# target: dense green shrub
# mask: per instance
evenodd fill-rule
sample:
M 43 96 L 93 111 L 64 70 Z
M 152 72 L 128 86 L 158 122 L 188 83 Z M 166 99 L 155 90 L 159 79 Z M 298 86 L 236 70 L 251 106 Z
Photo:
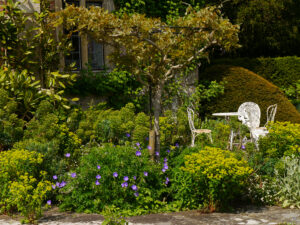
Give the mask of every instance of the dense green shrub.
M 58 200 L 61 202 L 60 207 L 66 210 L 74 210 L 83 212 L 101 212 L 107 207 L 115 210 L 120 213 L 122 211 L 127 214 L 139 214 L 157 210 L 164 204 L 163 199 L 167 197 L 165 180 L 166 176 L 161 170 L 161 165 L 149 160 L 149 155 L 147 150 L 142 150 L 137 142 L 136 147 L 119 147 L 107 146 L 99 148 L 93 148 L 88 151 L 88 154 L 83 156 L 78 167 L 70 172 L 68 176 L 61 176 L 67 184 L 64 188 L 59 189 L 59 195 Z
M 184 180 L 190 184 L 184 187 L 188 190 L 182 190 L 191 194 L 191 196 L 184 196 L 187 198 L 194 204 L 200 204 L 207 207 L 212 211 L 221 207 L 222 208 L 226 207 L 230 203 L 237 200 L 245 193 L 245 189 L 247 185 L 247 178 L 252 173 L 252 169 L 248 166 L 246 161 L 237 159 L 234 153 L 216 148 L 206 147 L 205 149 L 198 152 L 187 155 L 184 157 L 185 165 L 180 169 L 189 175 Z M 179 182 L 178 186 L 182 185 L 182 180 L 178 177 L 173 181 L 177 180 Z M 178 194 L 182 196 L 182 193 Z
M 141 84 L 135 80 L 133 76 L 129 73 L 125 71 L 114 70 L 110 72 L 106 71 L 100 72 L 94 72 L 89 68 L 86 70 L 82 70 L 76 81 L 72 87 L 67 91 L 71 94 L 80 95 L 93 95 L 100 96 L 104 98 L 108 106 L 113 108 L 118 109 L 125 106 L 129 102 L 133 102 L 136 108 L 144 108 L 146 99 L 143 93 Z
M 274 174 L 274 169 L 276 168 L 278 169 L 282 167 L 280 160 L 283 156 L 290 156 L 294 155 L 296 156 L 300 156 L 300 128 L 299 124 L 292 124 L 288 122 L 277 122 L 269 125 L 269 133 L 266 137 L 260 138 L 259 143 L 259 151 L 252 152 L 248 152 L 249 156 L 248 155 L 249 161 L 252 166 L 259 174 L 273 176 Z
M 207 105 L 207 110 L 209 113 L 218 112 L 236 112 L 241 103 L 251 101 L 257 103 L 261 109 L 261 125 L 266 121 L 266 110 L 269 105 L 277 103 L 278 105 L 277 112 L 275 120 L 282 121 L 300 122 L 300 114 L 279 89 L 279 88 L 267 81 L 265 79 L 250 71 L 240 67 L 220 65 L 216 65 L 205 70 L 203 77 L 213 80 L 221 81 L 225 81 L 225 90 L 224 95 L 220 97 L 215 101 Z
M 295 207 L 300 208 L 300 160 L 299 155 L 297 156 L 292 155 L 290 156 L 286 156 L 281 159 L 282 164 L 283 162 L 283 167 L 282 171 L 275 169 L 275 174 L 273 182 L 273 188 L 277 191 L 276 196 L 278 200 L 282 205 L 284 207 Z
M 0 103 L 0 150 L 7 149 L 11 147 L 12 146 L 14 142 L 18 141 L 22 138 L 23 134 L 23 129 L 25 122 L 24 120 L 20 119 L 16 113 L 17 111 L 17 102 L 14 101 L 9 98 L 7 91 L 0 89 L 0 94 L 1 98 Z
M 220 64 L 236 66 L 243 67 L 249 70 L 254 72 L 281 88 L 287 88 L 297 82 L 300 78 L 300 57 L 292 56 L 286 56 L 288 57 L 266 58 L 249 58 L 221 59 L 213 61 L 212 66 L 216 64 Z
M 41 208 L 48 193 L 51 188 L 51 183 L 43 179 L 47 173 L 41 170 L 43 161 L 43 157 L 42 154 L 32 151 L 15 149 L 12 150 L 0 152 L 0 166 L 1 170 L 0 177 L 0 186 L 1 190 L 0 195 L 0 212 L 12 212 L 16 210 L 20 211 L 29 221 L 27 222 L 32 222 L 41 215 Z
M 59 114 L 50 103 L 46 101 L 42 101 L 40 105 L 35 114 L 35 117 L 27 123 L 23 138 L 21 141 L 14 143 L 14 147 L 38 152 L 44 155 L 45 162 L 43 164 L 43 169 L 47 171 L 51 175 L 57 172 L 57 171 L 61 172 L 75 165 L 79 158 L 82 154 L 81 145 L 81 141 L 77 135 L 68 128 L 67 123 L 63 122 L 67 119 L 65 118 L 60 119 L 60 116 L 55 114 Z M 72 158 L 65 157 L 66 153 L 72 155 Z

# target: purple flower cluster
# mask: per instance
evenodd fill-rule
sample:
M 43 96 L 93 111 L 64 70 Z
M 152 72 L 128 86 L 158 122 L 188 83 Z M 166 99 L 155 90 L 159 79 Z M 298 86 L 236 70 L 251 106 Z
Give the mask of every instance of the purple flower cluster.
M 60 188 L 64 187 L 67 183 L 64 181 L 60 182 L 62 183 L 56 182 L 56 184 L 54 185 L 52 185 L 52 189 L 55 189 L 56 187 Z
M 128 183 L 126 182 L 124 182 L 120 185 L 124 188 L 125 186 L 125 188 L 128 187 Z
M 118 173 L 116 172 L 114 172 L 113 175 L 113 177 L 116 177 L 114 178 L 118 177 Z
M 170 169 L 168 167 L 167 158 L 164 158 L 163 169 L 162 167 L 162 172 L 165 173 L 166 171 L 166 170 Z
M 136 151 L 136 156 L 141 156 L 141 151 L 137 150 L 139 151 Z
M 169 181 L 170 181 L 168 177 L 166 177 L 166 179 L 165 184 L 168 185 Z

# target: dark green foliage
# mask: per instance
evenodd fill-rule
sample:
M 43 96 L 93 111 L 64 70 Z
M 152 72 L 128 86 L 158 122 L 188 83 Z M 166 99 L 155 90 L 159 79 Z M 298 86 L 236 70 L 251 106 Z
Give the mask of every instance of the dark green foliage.
M 129 102 L 135 103 L 135 108 L 141 108 L 145 107 L 146 99 L 140 84 L 137 82 L 131 74 L 125 71 L 119 71 L 115 70 L 111 72 L 104 71 L 102 72 L 93 72 L 89 69 L 85 70 L 82 70 L 80 75 L 77 80 L 72 87 L 67 91 L 71 94 L 80 95 L 93 95 L 100 96 L 105 99 L 108 106 L 114 108 L 119 109 L 123 107 Z
M 149 17 L 158 17 L 164 20 L 166 20 L 169 14 L 170 15 L 175 16 L 182 15 L 184 14 L 189 3 L 192 6 L 203 6 L 205 2 L 204 0 L 199 1 L 191 0 L 186 0 L 184 4 L 181 0 L 155 1 L 157 0 L 114 0 L 115 5 L 116 3 L 117 11 L 119 12 L 134 13 L 134 12 L 142 14 L 146 14 Z
M 251 58 L 221 59 L 213 61 L 213 65 L 217 64 L 221 64 L 237 66 L 243 67 L 263 77 L 277 86 L 281 88 L 287 88 L 291 85 L 294 85 L 300 78 L 300 57 L 292 56 L 287 57 L 267 58 Z
M 15 99 L 10 99 L 8 92 L 3 89 L 0 88 L 0 97 L 1 95 L 0 102 L 0 151 L 6 149 L 10 148 L 13 144 L 14 142 L 18 141 L 22 138 L 23 134 L 23 129 L 25 122 L 25 121 L 19 118 L 18 119 L 17 110 L 17 102 L 13 100 Z
M 276 115 L 275 120 L 282 121 L 300 122 L 300 114 L 279 89 L 279 88 L 267 81 L 263 78 L 252 72 L 243 68 L 239 67 L 221 65 L 217 65 L 207 69 L 202 75 L 204 77 L 212 80 L 225 81 L 225 90 L 224 95 L 219 98 L 211 104 L 208 105 L 207 109 L 209 114 L 215 112 L 236 112 L 241 103 L 251 101 L 257 103 L 261 109 L 261 125 L 263 125 L 266 120 L 266 110 L 269 105 L 278 104 L 277 114 Z
M 136 156 L 137 148 L 127 147 L 119 147 L 105 146 L 107 147 L 89 149 L 89 153 L 82 157 L 79 165 L 76 170 L 77 178 L 68 177 L 66 190 L 62 191 L 58 198 L 61 202 L 60 208 L 67 210 L 75 210 L 81 212 L 99 212 L 104 211 L 106 207 L 115 210 L 119 213 L 127 211 L 127 214 L 139 214 L 144 213 L 158 209 L 163 203 L 163 198 L 167 196 L 165 192 L 166 186 L 164 183 L 165 175 L 160 170 L 161 165 L 153 162 L 149 160 L 148 150 L 141 150 L 142 156 Z M 127 187 L 122 187 L 122 183 L 126 182 L 123 177 L 128 176 Z M 100 184 L 96 185 L 96 175 L 102 176 L 98 180 Z M 137 191 L 132 189 L 132 185 L 137 185 Z M 116 177 L 112 176 L 115 171 L 119 175 Z M 148 176 L 144 176 L 144 172 L 148 172 Z M 133 194 L 139 193 L 138 198 Z M 98 164 L 101 168 L 97 168 Z

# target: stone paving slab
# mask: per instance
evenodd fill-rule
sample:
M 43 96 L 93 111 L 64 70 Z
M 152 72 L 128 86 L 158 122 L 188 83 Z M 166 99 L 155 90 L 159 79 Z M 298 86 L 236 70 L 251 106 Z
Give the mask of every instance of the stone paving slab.
M 129 225 L 202 225 L 206 224 L 211 225 L 247 225 L 266 224 L 270 225 L 274 224 L 295 225 L 300 225 L 300 209 L 283 209 L 279 207 L 261 207 L 263 208 L 251 207 L 253 208 L 243 209 L 233 213 L 203 213 L 196 210 L 180 212 L 144 215 L 127 218 Z M 58 212 L 57 207 L 45 212 L 44 217 L 39 221 L 41 225 L 94 225 L 101 224 L 105 220 L 103 216 L 96 214 L 85 214 Z M 7 216 L 0 216 L 0 225 L 20 225 L 19 218 L 13 219 Z

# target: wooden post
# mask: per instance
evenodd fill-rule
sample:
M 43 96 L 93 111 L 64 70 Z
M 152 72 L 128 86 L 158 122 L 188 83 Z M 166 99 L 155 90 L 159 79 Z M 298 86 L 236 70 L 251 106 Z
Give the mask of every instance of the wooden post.
M 154 130 L 150 130 L 149 133 L 149 153 L 152 161 L 153 160 L 154 162 L 155 156 L 155 136 L 156 138 L 155 132 Z

